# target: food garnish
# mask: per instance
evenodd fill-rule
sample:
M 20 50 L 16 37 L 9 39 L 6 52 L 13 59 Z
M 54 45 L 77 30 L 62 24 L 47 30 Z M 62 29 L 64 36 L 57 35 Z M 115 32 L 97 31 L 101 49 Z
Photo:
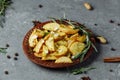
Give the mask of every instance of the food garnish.
M 85 67 L 87 68 L 83 67 L 82 68 L 76 69 L 71 72 L 75 75 L 79 74 L 84 73 L 90 70 L 97 69 L 93 67 Z
M 7 53 L 6 49 L 8 48 L 0 48 L 0 53 Z
M 5 15 L 5 11 L 12 2 L 11 0 L 0 0 L 0 15 Z

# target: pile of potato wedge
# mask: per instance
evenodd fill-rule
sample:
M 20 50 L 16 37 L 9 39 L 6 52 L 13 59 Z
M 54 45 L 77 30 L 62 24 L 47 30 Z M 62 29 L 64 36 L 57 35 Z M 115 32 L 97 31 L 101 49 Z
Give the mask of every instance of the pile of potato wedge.
M 43 29 L 41 29 L 35 28 L 32 32 L 30 36 L 28 41 L 29 43 L 29 45 L 32 49 L 34 53 L 34 56 L 38 57 L 42 60 L 44 60 L 49 61 L 47 60 L 54 61 L 56 63 L 73 63 L 72 56 L 74 56 L 79 53 L 83 51 L 85 47 L 86 43 L 85 45 L 86 35 L 82 34 L 81 36 L 78 32 L 79 32 L 79 29 L 75 29 L 73 26 L 55 22 L 51 22 L 49 23 L 48 23 L 42 26 Z

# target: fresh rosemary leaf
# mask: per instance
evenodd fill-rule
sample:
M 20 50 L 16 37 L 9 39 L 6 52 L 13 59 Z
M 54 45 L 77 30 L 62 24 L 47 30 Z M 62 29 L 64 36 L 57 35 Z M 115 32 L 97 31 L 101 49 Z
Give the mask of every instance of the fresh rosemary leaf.
M 11 0 L 0 0 L 0 15 L 5 15 L 5 11 L 12 2 Z
M 0 53 L 7 53 L 6 49 L 8 48 L 0 48 Z
M 86 51 L 82 51 L 84 52 L 80 57 L 80 61 L 82 62 L 85 56 L 89 49 L 91 45 L 91 44 L 90 40 L 87 47 L 85 50 Z
M 93 67 L 86 67 L 88 68 L 81 67 L 83 68 L 76 69 L 72 71 L 72 74 L 76 75 L 79 74 L 86 72 L 88 72 L 90 70 L 97 69 Z
M 98 51 L 94 44 L 92 42 L 92 46 L 97 53 Z

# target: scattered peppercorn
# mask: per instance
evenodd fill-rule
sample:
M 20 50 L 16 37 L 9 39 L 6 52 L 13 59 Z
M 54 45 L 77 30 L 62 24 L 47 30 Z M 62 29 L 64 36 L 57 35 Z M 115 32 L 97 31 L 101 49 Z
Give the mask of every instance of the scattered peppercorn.
M 44 6 L 40 4 L 39 3 L 38 7 L 41 8 Z
M 114 23 L 114 21 L 112 20 L 108 21 L 111 23 Z
M 94 24 L 96 26 L 99 24 Z
M 9 73 L 8 71 L 4 71 L 4 72 L 7 76 Z
M 16 56 L 19 56 L 19 54 L 17 53 L 13 54 Z
M 113 72 L 113 70 L 111 69 L 108 71 Z
M 81 77 L 82 80 L 92 80 L 88 77 Z
M 7 58 L 10 59 L 12 57 L 9 55 L 7 55 Z
M 111 48 L 112 51 L 116 51 L 116 49 L 115 48 Z
M 119 26 L 120 26 L 120 23 L 116 24 Z
M 9 47 L 11 45 L 7 44 L 6 43 L 6 47 Z
M 14 60 L 18 60 L 18 58 L 16 57 L 14 57 Z

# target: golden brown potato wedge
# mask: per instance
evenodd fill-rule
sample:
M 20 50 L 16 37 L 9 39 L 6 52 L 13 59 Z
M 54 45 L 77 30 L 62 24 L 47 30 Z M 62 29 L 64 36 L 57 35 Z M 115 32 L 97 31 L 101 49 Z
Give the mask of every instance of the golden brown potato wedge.
M 35 34 L 38 35 L 39 38 L 43 37 L 45 33 L 43 33 L 45 32 L 39 29 L 35 29 Z
M 75 40 L 76 40 L 77 37 L 79 37 L 79 34 L 77 33 L 75 34 L 74 34 L 68 39 Z
M 61 57 L 57 59 L 56 59 L 55 63 L 73 63 L 71 59 L 68 57 Z
M 60 25 L 57 23 L 48 23 L 46 24 L 42 27 L 46 30 L 55 31 L 59 29 Z
M 44 45 L 43 46 L 42 57 L 46 57 L 49 52 L 48 48 Z
M 83 52 L 81 51 L 85 48 L 85 44 L 80 42 L 76 42 L 72 43 L 69 49 L 73 56 L 74 55 L 78 53 Z
M 34 52 L 39 53 L 40 49 L 41 49 L 44 42 L 44 39 L 40 39 L 36 46 L 34 47 L 33 51 L 36 51 Z
M 54 42 L 54 38 L 53 37 L 49 37 L 46 41 L 45 43 L 49 50 L 51 51 L 55 51 Z
M 35 53 L 33 54 L 37 57 L 41 57 L 40 58 L 42 57 L 42 53 Z
M 38 42 L 37 37 L 39 37 L 35 34 L 31 34 L 29 38 L 29 45 L 30 47 L 34 47 Z
M 44 57 L 42 55 L 42 60 L 56 60 L 58 58 L 53 55 L 49 54 L 48 55 Z
M 62 28 L 64 27 L 60 27 L 59 30 L 61 32 L 63 32 L 67 34 L 74 34 L 78 32 L 80 30 L 78 29 L 72 29 L 68 27 Z
M 72 40 L 69 39 L 68 42 L 68 47 L 69 49 L 73 42 L 74 44 L 75 40 L 74 39 Z
M 67 47 L 68 44 L 67 41 L 63 40 L 58 40 L 60 41 L 55 42 L 58 46 L 62 45 Z
M 34 47 L 37 43 L 38 42 L 37 38 L 39 37 L 40 38 L 44 36 L 44 31 L 38 29 L 34 29 L 32 33 L 29 38 L 29 45 L 30 47 Z
M 63 46 L 59 46 L 56 52 L 56 54 L 53 54 L 57 57 L 58 57 L 66 55 L 68 50 L 67 47 L 66 47 L 62 45 Z
M 76 38 L 76 40 L 80 42 L 85 42 L 86 38 L 86 35 L 83 35 Z

